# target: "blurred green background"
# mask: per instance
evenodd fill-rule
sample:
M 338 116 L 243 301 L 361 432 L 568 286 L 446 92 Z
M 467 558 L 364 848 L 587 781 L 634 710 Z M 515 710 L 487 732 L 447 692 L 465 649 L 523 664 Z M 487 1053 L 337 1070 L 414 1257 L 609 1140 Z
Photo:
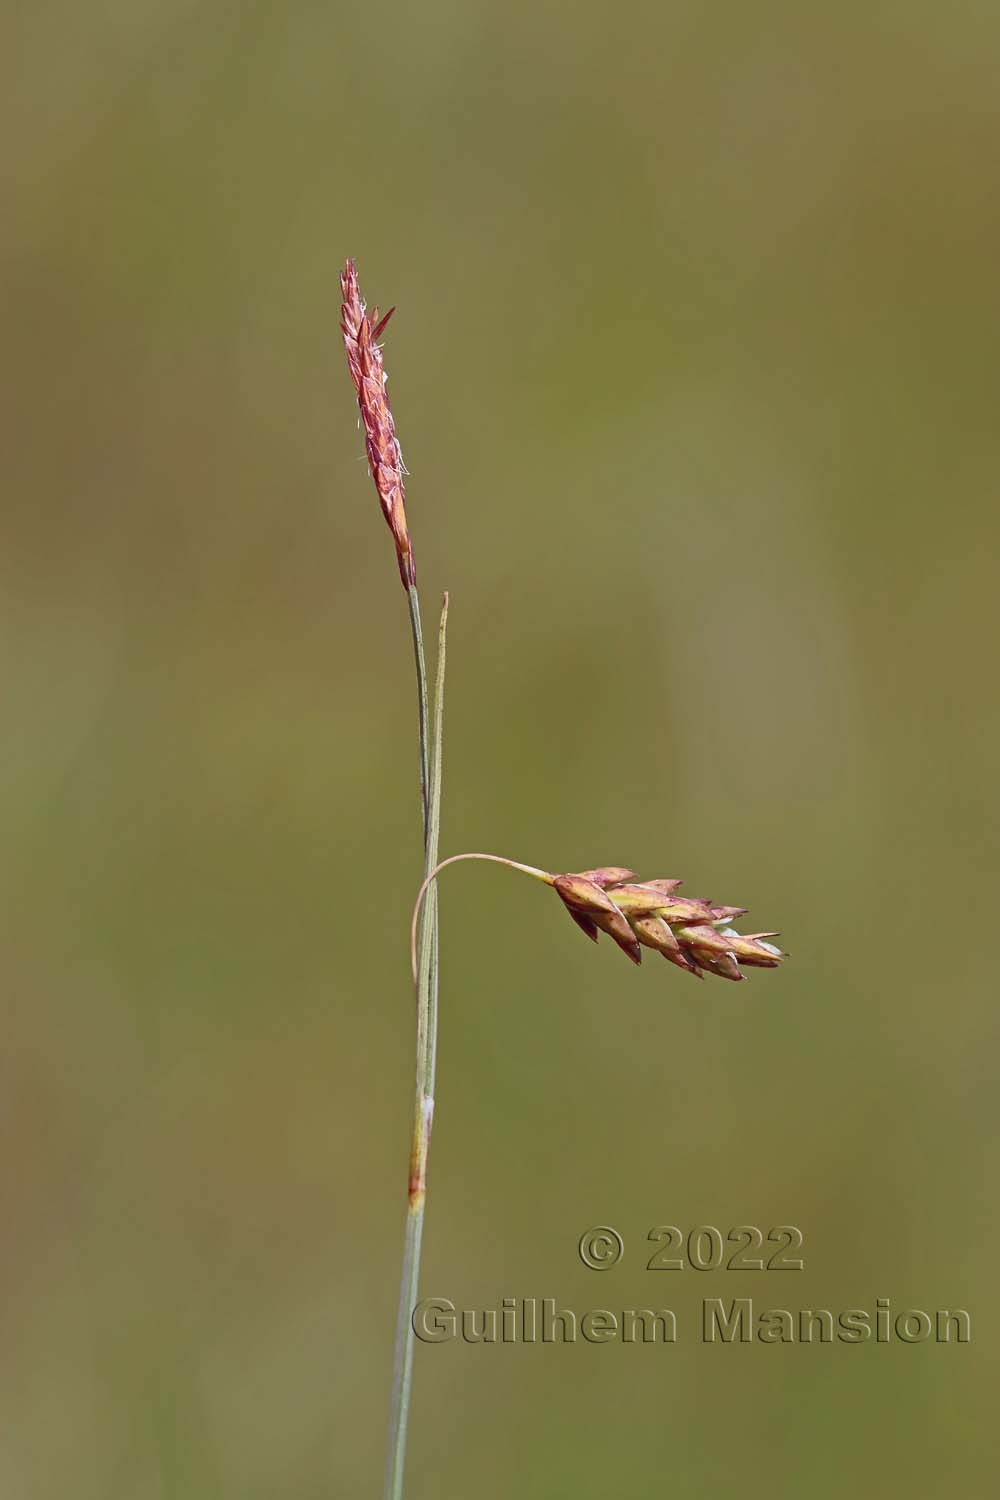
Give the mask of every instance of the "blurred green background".
M 0 1491 L 34 1500 L 377 1495 L 380 1485 L 408 1142 L 413 1036 L 405 934 L 420 863 L 412 677 L 405 603 L 366 468 L 338 331 L 338 266 L 355 254 L 368 300 L 398 304 L 386 352 L 428 625 L 442 586 L 452 593 L 443 852 L 482 847 L 557 869 L 620 861 L 752 909 L 751 924 L 780 927 L 792 962 L 739 988 L 587 945 L 546 892 L 486 865 L 449 871 L 442 885 L 442 1038 L 423 1290 L 471 1308 L 548 1295 L 573 1308 L 671 1305 L 682 1327 L 677 1346 L 419 1348 L 408 1495 L 501 1497 L 954 1495 L 987 1493 L 995 1466 L 996 1024 L 996 623 L 1000 16 L 980 3 L 548 4 L 40 3 L 3 12 L 5 503 L 0 542 L 6 1011 L 0 1061 L 3 1294 Z M 742 1295 L 764 1306 L 968 1308 L 970 1346 L 703 1347 L 695 1332 L 702 1297 Z M 804 1230 L 806 1270 L 793 1276 L 645 1272 L 650 1227 L 790 1223 Z M 603 1276 L 579 1264 L 578 1235 L 605 1222 L 623 1233 L 626 1259 Z

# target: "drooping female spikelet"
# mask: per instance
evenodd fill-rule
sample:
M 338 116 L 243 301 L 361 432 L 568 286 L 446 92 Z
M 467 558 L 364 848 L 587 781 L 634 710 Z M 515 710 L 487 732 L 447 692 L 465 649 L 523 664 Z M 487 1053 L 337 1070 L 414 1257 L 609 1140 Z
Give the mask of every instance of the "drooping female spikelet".
M 676 896 L 680 880 L 654 880 L 631 884 L 633 872 L 623 867 L 602 867 L 594 870 L 542 877 L 555 888 L 575 923 L 596 942 L 599 931 L 605 931 L 634 962 L 641 962 L 641 947 L 650 947 L 697 978 L 707 972 L 733 980 L 743 979 L 742 967 L 777 968 L 786 955 L 768 940 L 779 934 L 771 932 L 743 935 L 731 926 L 733 918 L 744 915 L 747 909 Z
M 701 979 L 706 972 L 735 981 L 745 978 L 742 968 L 777 968 L 788 955 L 770 940 L 780 935 L 773 931 L 742 934 L 731 924 L 748 909 L 678 895 L 679 879 L 653 879 L 639 882 L 632 870 L 617 865 L 558 874 L 495 854 L 479 851 L 452 855 L 434 867 L 425 878 L 417 897 L 411 928 L 411 963 L 415 981 L 417 976 L 417 923 L 426 891 L 446 867 L 468 859 L 499 863 L 533 878 L 555 890 L 575 924 L 595 942 L 603 931 L 637 964 L 641 962 L 643 948 L 652 949 L 693 976 Z
M 360 293 L 355 262 L 349 259 L 340 277 L 342 293 L 341 325 L 350 373 L 355 386 L 365 435 L 368 463 L 386 520 L 393 534 L 399 571 L 404 588 L 410 589 L 416 581 L 415 566 L 405 513 L 404 469 L 386 390 L 386 379 L 381 349 L 377 341 L 393 312 L 393 307 L 380 320 L 377 307 L 369 316 Z

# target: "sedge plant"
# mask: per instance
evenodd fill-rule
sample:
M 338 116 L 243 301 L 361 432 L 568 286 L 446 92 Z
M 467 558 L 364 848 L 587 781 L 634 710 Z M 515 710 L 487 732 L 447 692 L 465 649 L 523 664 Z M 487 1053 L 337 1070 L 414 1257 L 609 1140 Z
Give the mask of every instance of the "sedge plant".
M 411 919 L 411 965 L 416 1001 L 416 1063 L 405 1226 L 395 1340 L 384 1491 L 385 1500 L 402 1500 L 415 1336 L 411 1319 L 417 1301 L 427 1192 L 427 1171 L 434 1112 L 439 977 L 437 879 L 446 866 L 475 859 L 500 864 L 553 888 L 576 925 L 595 943 L 603 932 L 637 965 L 650 949 L 696 979 L 708 974 L 734 981 L 743 980 L 745 968 L 776 968 L 786 956 L 773 942 L 774 932 L 742 934 L 731 924 L 748 909 L 678 895 L 678 878 L 641 880 L 626 866 L 603 866 L 578 872 L 554 873 L 492 853 L 467 851 L 439 860 L 443 718 L 448 596 L 445 592 L 440 615 L 433 700 L 430 695 L 414 554 L 406 517 L 404 467 L 388 398 L 380 338 L 395 309 L 369 312 L 362 297 L 354 262 L 349 259 L 341 275 L 341 326 L 350 374 L 356 391 L 369 468 L 394 543 L 399 576 L 407 598 L 417 689 L 417 728 L 423 832 L 423 877 Z

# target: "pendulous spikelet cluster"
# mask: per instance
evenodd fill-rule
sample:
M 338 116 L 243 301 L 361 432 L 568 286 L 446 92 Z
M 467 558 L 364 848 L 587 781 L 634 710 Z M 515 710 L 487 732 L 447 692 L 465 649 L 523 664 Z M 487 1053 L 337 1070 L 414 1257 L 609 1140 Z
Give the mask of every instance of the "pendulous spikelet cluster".
M 404 588 L 411 589 L 416 581 L 415 565 L 405 512 L 404 467 L 388 401 L 382 351 L 377 341 L 395 309 L 391 308 L 381 319 L 376 307 L 369 316 L 360 293 L 355 262 L 349 259 L 340 277 L 342 293 L 341 326 L 350 372 L 356 391 L 365 434 L 368 462 L 385 517 L 393 535 L 400 575 Z
M 731 926 L 732 920 L 745 914 L 746 908 L 713 904 L 709 901 L 675 895 L 682 882 L 676 879 L 636 880 L 635 873 L 627 868 L 611 866 L 548 877 L 575 923 L 595 942 L 600 931 L 606 932 L 635 963 L 641 963 L 642 947 L 652 948 L 679 967 L 700 978 L 705 971 L 735 981 L 745 978 L 740 967 L 776 968 L 786 955 L 768 939 L 778 936 L 774 931 L 742 935 Z

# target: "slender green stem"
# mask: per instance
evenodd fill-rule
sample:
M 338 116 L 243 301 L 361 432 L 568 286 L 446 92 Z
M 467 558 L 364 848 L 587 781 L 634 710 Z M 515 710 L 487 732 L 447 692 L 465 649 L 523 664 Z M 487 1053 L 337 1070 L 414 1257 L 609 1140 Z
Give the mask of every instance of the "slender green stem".
M 415 583 L 411 584 L 407 591 L 415 664 L 418 698 L 418 724 L 420 768 L 421 801 L 425 854 L 426 858 L 429 822 L 429 810 L 428 801 L 430 772 L 429 767 L 430 749 L 427 730 L 428 712 L 428 688 L 419 597 Z
M 437 1025 L 438 959 L 436 898 L 424 902 L 419 937 L 419 981 L 417 989 L 417 1039 L 414 1113 L 408 1187 L 408 1201 L 397 1317 L 392 1392 L 384 1493 L 386 1500 L 402 1500 L 414 1342 L 411 1319 L 418 1291 L 425 1203 L 427 1164 L 433 1118 Z M 428 736 L 428 697 L 419 603 L 414 585 L 408 591 L 418 685 L 420 717 L 421 779 L 424 816 L 425 880 L 437 863 L 440 822 L 443 717 L 448 595 L 444 596 L 440 620 L 432 736 Z
M 426 878 L 437 856 L 437 837 L 431 846 L 430 828 L 431 737 L 428 732 L 428 679 L 423 641 L 422 620 L 418 592 L 415 583 L 410 583 L 407 593 L 413 642 L 418 694 L 418 722 L 424 845 L 424 874 Z M 436 1060 L 436 1021 L 438 986 L 438 923 L 435 909 L 430 932 L 430 963 L 431 1007 L 435 1017 L 435 1026 L 430 1030 L 429 1092 L 433 1097 Z M 436 691 L 443 693 L 444 664 L 440 655 Z M 442 609 L 441 640 L 446 623 L 448 597 L 445 593 Z M 443 696 L 441 710 L 438 716 L 438 730 L 443 709 Z

